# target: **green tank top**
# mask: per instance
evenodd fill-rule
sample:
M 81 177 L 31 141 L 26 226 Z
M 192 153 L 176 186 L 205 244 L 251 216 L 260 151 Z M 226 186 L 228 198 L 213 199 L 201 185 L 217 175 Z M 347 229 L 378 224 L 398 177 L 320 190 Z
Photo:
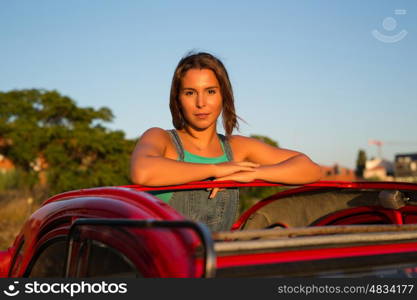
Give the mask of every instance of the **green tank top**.
M 228 157 L 227 157 L 226 153 L 222 139 L 220 139 L 221 146 L 223 151 L 223 155 L 216 157 L 206 157 L 193 154 L 184 149 L 183 148 L 184 157 L 183 161 L 186 162 L 196 163 L 207 164 L 213 164 L 225 162 L 229 161 Z M 150 193 L 154 195 L 166 203 L 170 203 L 169 202 L 173 194 L 173 192 L 160 191 L 151 191 Z M 177 160 L 181 161 L 180 154 Z

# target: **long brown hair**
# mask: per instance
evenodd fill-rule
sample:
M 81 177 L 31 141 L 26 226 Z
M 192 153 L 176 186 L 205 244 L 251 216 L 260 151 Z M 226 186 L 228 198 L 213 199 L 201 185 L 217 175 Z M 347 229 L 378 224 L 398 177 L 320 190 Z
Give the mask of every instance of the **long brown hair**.
M 193 69 L 208 69 L 213 71 L 219 83 L 223 104 L 222 111 L 223 125 L 226 136 L 230 136 L 235 128 L 238 129 L 239 125 L 237 119 L 238 118 L 235 112 L 233 90 L 228 75 L 227 71 L 222 62 L 218 58 L 208 53 L 200 52 L 198 53 L 190 53 L 181 59 L 176 68 L 173 76 L 170 94 L 170 108 L 174 127 L 179 130 L 184 129 L 186 125 L 186 121 L 183 115 L 179 99 L 179 95 L 181 87 L 182 79 L 188 70 Z

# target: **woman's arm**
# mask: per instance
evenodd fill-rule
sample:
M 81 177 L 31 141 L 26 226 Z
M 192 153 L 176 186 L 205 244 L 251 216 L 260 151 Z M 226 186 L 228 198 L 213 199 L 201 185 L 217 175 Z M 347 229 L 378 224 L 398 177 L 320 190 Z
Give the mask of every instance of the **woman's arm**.
M 276 164 L 260 166 L 253 174 L 257 179 L 261 179 L 266 181 L 283 183 L 284 184 L 305 184 L 313 182 L 320 180 L 321 176 L 321 170 L 320 166 L 311 161 L 312 160 L 305 155 L 300 153 L 284 161 L 280 162 Z
M 321 168 L 309 158 L 300 152 L 274 147 L 255 139 L 239 136 L 234 136 L 233 146 L 245 160 L 260 164 L 261 166 L 257 168 L 255 172 L 248 173 L 242 172 L 230 175 L 219 179 L 224 180 L 251 181 L 255 179 L 260 179 L 272 182 L 277 182 L 287 184 L 304 184 L 314 182 L 320 180 L 321 176 Z
M 170 142 L 170 137 L 165 130 L 158 128 L 151 128 L 144 133 L 140 138 L 133 152 L 131 159 L 131 178 L 133 183 L 150 186 L 161 186 L 182 184 L 193 181 L 203 180 L 212 177 L 223 177 L 237 172 L 244 171 L 252 172 L 259 165 L 251 162 L 241 162 L 237 163 L 233 162 L 218 164 L 203 164 L 183 162 L 164 157 L 167 146 Z

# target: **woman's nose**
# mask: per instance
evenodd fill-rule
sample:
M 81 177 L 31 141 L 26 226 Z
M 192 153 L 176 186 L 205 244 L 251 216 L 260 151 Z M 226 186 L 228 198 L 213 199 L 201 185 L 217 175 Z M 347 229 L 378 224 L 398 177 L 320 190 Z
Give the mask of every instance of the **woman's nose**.
M 197 96 L 197 100 L 196 104 L 198 108 L 199 107 L 200 108 L 205 106 L 206 105 L 206 101 L 205 96 L 201 93 L 200 92 Z

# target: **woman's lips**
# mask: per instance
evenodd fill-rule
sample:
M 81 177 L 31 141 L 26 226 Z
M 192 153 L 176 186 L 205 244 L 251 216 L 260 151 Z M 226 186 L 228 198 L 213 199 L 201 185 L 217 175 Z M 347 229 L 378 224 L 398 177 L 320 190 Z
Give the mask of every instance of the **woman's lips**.
M 194 115 L 196 116 L 196 117 L 200 119 L 206 119 L 209 115 L 211 113 L 199 113 Z

